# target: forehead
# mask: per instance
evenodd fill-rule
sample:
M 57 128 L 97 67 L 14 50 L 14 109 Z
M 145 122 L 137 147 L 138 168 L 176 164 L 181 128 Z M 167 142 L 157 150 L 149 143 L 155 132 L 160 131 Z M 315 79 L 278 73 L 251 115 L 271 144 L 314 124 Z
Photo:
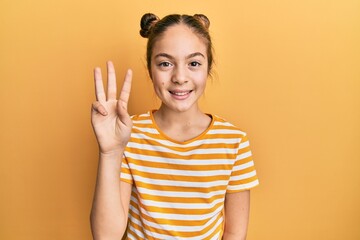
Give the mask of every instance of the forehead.
M 201 52 L 206 57 L 206 52 L 207 46 L 204 39 L 197 34 L 193 31 L 187 26 L 183 24 L 175 24 L 177 25 L 170 26 L 157 40 L 154 44 L 153 52 L 152 54 L 153 56 L 159 53 L 167 53 L 171 55 L 181 57 L 196 52 Z

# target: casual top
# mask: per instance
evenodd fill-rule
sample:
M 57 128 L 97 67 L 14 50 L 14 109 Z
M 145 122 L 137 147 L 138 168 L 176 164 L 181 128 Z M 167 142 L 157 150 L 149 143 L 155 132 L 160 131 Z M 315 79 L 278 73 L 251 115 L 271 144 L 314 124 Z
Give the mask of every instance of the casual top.
M 124 152 L 120 176 L 121 180 L 133 185 L 130 204 L 128 228 L 126 233 L 127 239 L 191 239 L 195 240 L 206 239 L 221 239 L 224 226 L 224 201 L 226 193 L 232 193 L 242 191 L 258 185 L 258 181 L 252 158 L 248 140 L 245 133 L 233 125 L 215 115 L 209 115 L 212 119 L 211 124 L 201 135 L 188 141 L 182 142 L 173 140 L 164 134 L 155 123 L 152 110 L 145 114 L 132 116 L 133 126 L 130 140 Z

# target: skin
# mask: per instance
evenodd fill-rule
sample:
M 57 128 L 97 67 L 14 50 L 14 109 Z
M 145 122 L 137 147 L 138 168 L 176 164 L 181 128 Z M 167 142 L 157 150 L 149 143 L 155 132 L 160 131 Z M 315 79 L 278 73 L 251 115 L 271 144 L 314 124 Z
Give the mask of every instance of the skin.
M 121 170 L 121 159 L 126 145 L 130 137 L 132 122 L 127 111 L 128 100 L 131 88 L 132 74 L 131 70 L 127 71 L 119 99 L 116 98 L 116 80 L 114 67 L 111 61 L 107 63 L 108 79 L 108 85 L 107 94 L 105 94 L 100 68 L 94 70 L 96 100 L 93 104 L 91 113 L 92 123 L 99 146 L 99 162 L 97 178 L 92 209 L 90 218 L 92 234 L 95 240 L 121 239 L 126 228 L 131 192 L 131 185 L 125 182 L 119 181 L 119 173 Z
M 195 34 L 186 26 L 181 24 L 169 27 L 161 38 L 155 43 L 151 60 L 151 73 L 154 89 L 162 103 L 158 111 L 154 113 L 155 122 L 165 134 L 176 141 L 183 142 L 191 139 L 199 135 L 208 128 L 212 119 L 198 108 L 198 101 L 205 89 L 208 76 L 208 72 L 206 48 L 204 41 Z M 107 94 L 105 92 L 100 68 L 95 68 L 94 72 L 96 100 L 92 106 L 92 123 L 99 146 L 99 163 L 97 179 L 91 215 L 91 228 L 95 240 L 121 239 L 126 229 L 131 191 L 131 185 L 118 180 L 121 169 L 121 157 L 130 138 L 132 122 L 127 110 L 128 102 L 131 89 L 132 71 L 127 71 L 119 98 L 117 99 L 115 70 L 112 62 L 107 62 L 108 80 Z M 236 193 L 226 194 L 225 201 L 225 226 L 223 240 L 241 240 L 246 239 L 249 211 L 250 194 L 248 190 Z
M 207 61 L 206 46 L 203 41 L 186 26 L 182 25 L 176 25 L 168 29 L 164 34 L 162 38 L 155 43 L 152 56 L 151 69 L 152 80 L 155 92 L 162 102 L 159 110 L 155 112 L 154 116 L 156 122 L 165 134 L 177 141 L 185 141 L 193 138 L 201 134 L 209 125 L 211 121 L 210 117 L 202 112 L 198 106 L 198 101 L 205 89 L 208 76 L 208 66 Z
M 234 193 L 230 193 L 226 194 L 225 199 L 225 226 L 223 238 L 225 240 L 245 240 L 246 238 L 249 218 L 250 200 L 250 190 Z

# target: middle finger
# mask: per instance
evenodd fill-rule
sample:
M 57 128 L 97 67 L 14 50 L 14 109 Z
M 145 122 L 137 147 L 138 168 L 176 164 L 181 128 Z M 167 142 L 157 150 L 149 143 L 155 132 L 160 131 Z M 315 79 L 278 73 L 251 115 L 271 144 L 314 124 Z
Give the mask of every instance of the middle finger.
M 107 100 L 115 100 L 116 98 L 117 91 L 116 80 L 115 70 L 112 62 L 110 61 L 107 62 L 108 79 L 107 86 L 108 86 L 107 93 Z

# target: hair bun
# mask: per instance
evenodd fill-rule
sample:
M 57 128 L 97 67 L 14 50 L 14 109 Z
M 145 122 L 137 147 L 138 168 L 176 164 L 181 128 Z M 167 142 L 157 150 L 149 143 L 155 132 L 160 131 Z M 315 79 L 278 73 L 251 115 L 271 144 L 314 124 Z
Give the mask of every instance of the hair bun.
M 204 15 L 202 14 L 195 14 L 194 17 L 198 19 L 203 25 L 206 29 L 209 29 L 210 23 L 209 19 Z
M 140 31 L 140 35 L 145 38 L 149 38 L 148 37 L 150 33 L 152 28 L 159 19 L 155 14 L 151 13 L 147 13 L 143 15 L 140 22 L 140 27 L 141 27 Z

